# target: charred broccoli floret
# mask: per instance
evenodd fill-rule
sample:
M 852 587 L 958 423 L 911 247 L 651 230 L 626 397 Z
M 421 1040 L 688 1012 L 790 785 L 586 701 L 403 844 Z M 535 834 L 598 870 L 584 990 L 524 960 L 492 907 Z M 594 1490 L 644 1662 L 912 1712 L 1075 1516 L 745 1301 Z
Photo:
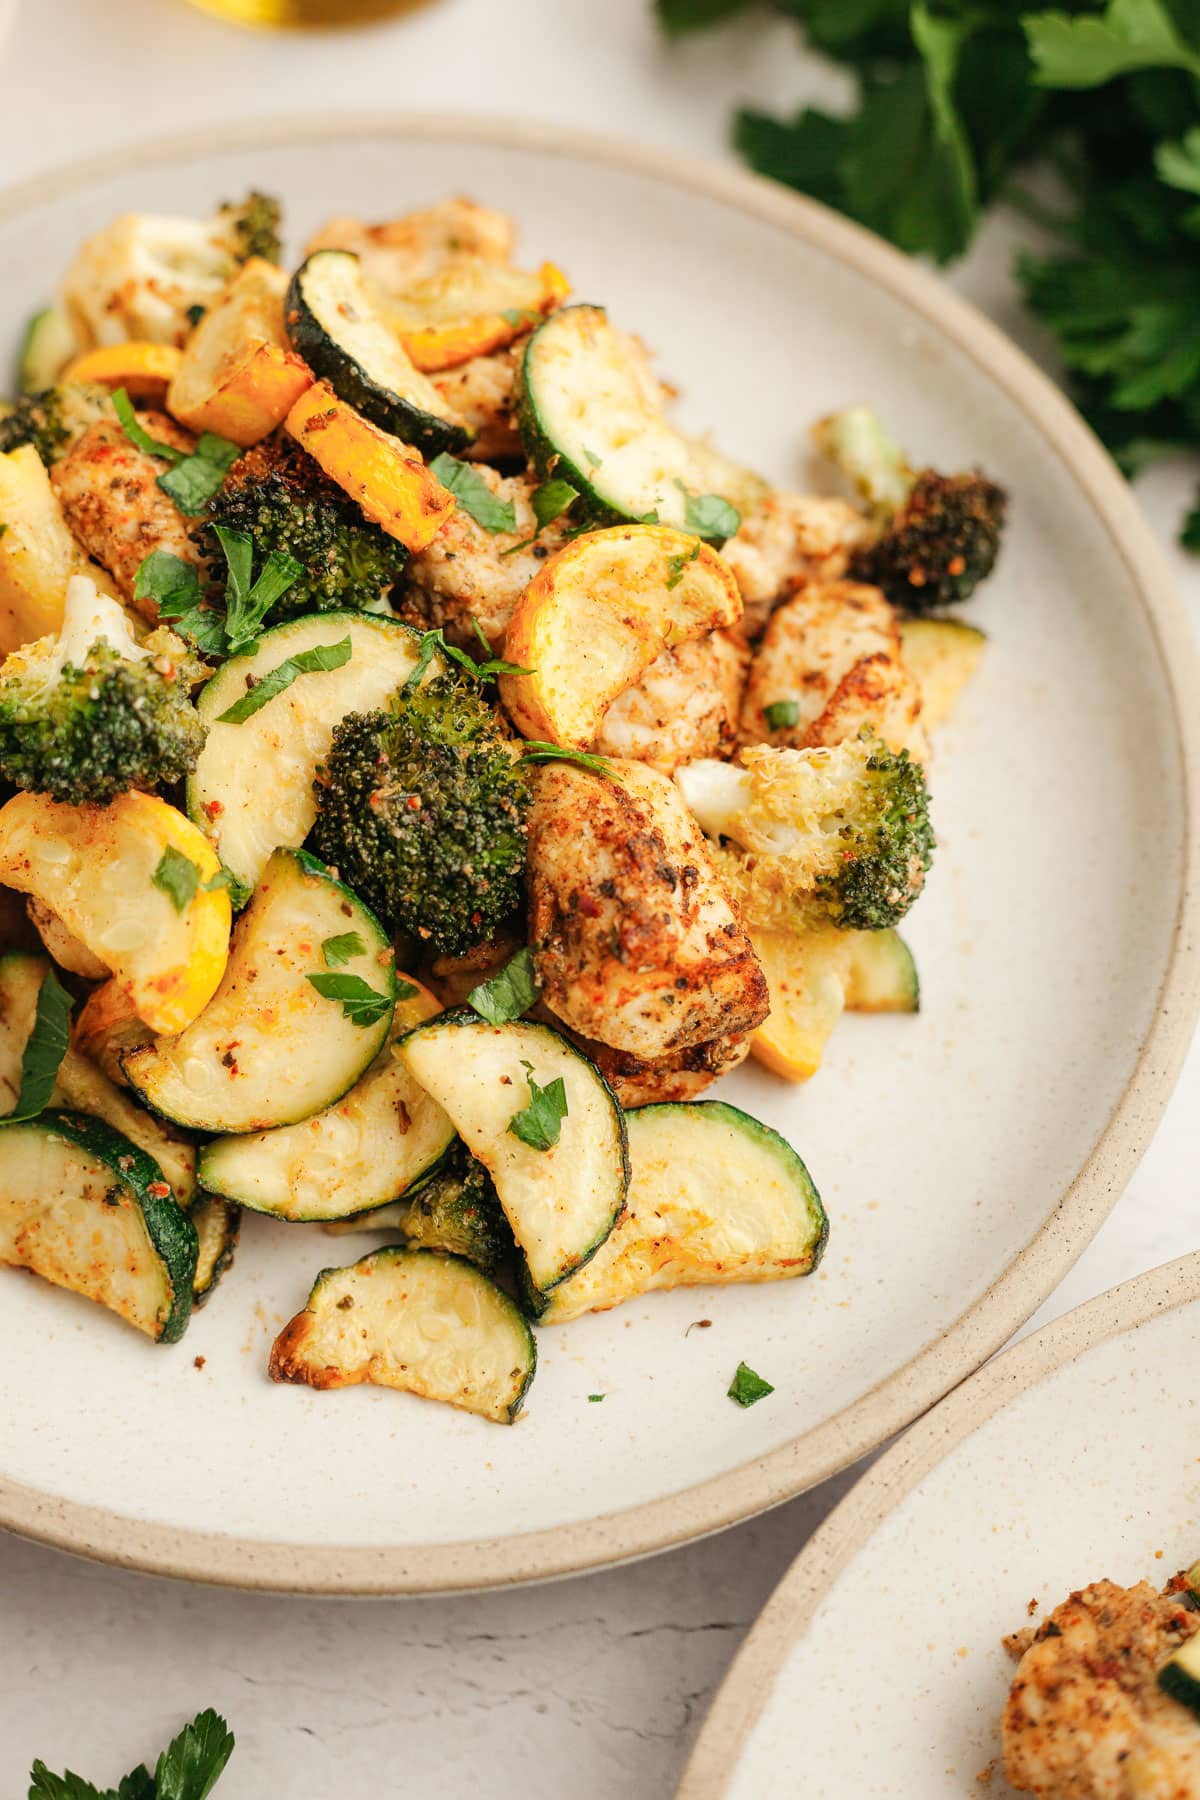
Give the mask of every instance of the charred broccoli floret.
M 47 794 L 61 802 L 105 804 L 129 789 L 149 789 L 181 779 L 194 767 L 207 732 L 188 696 L 193 669 L 184 645 L 164 630 L 139 646 L 119 603 L 99 593 L 89 577 L 76 576 L 68 583 L 63 625 L 58 636 L 41 639 L 10 655 L 0 668 L 0 783 Z
M 322 473 L 315 461 L 290 440 L 273 439 L 253 448 L 237 461 L 209 508 L 211 523 L 250 535 L 256 565 L 273 551 L 284 551 L 304 566 L 301 574 L 272 610 L 272 619 L 332 609 L 377 610 L 405 565 L 407 553 L 403 546 L 366 519 L 355 503 Z M 221 561 L 214 538 L 208 547 L 209 560 Z
M 277 264 L 280 260 L 282 247 L 280 232 L 282 212 L 280 201 L 253 189 L 241 203 L 224 203 L 218 210 L 217 221 L 228 240 L 232 254 L 239 263 L 255 256 Z
M 331 749 L 314 785 L 318 811 L 310 843 L 395 931 L 412 932 L 444 954 L 462 954 L 495 931 L 519 902 L 526 847 L 527 788 L 494 713 L 471 678 L 453 672 L 398 691 L 387 710 L 348 715 L 335 729 Z
M 412 1200 L 399 1226 L 406 1242 L 416 1247 L 441 1250 L 465 1257 L 490 1274 L 512 1250 L 512 1234 L 487 1170 L 458 1142 L 443 1163 Z
M 33 395 L 22 395 L 0 418 L 0 453 L 6 453 L 31 443 L 47 467 L 60 460 L 89 426 L 112 409 L 107 391 L 93 386 L 68 384 L 55 387 Z
M 853 408 L 823 419 L 813 430 L 818 445 L 856 485 L 879 523 L 879 537 L 855 558 L 851 575 L 879 586 L 893 603 L 914 613 L 965 601 L 991 572 L 998 554 L 1008 499 L 1003 489 L 977 471 L 945 475 L 931 468 L 914 470 L 868 408 Z
M 800 750 L 756 746 L 744 749 L 740 766 L 707 759 L 683 766 L 675 773 L 682 793 L 707 835 L 721 841 L 716 853 L 719 866 L 750 927 L 789 930 L 823 917 L 846 929 L 877 930 L 893 927 L 903 918 L 921 890 L 932 861 L 933 837 L 924 775 L 905 750 L 895 754 L 868 733 L 837 746 Z

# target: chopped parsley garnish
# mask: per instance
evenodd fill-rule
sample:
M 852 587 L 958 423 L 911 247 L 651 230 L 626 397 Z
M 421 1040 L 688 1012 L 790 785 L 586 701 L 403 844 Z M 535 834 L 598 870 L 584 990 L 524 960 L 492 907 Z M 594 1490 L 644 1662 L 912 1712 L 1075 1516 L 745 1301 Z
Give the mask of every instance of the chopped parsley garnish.
M 357 1027 L 369 1027 L 394 1009 L 391 996 L 378 992 L 359 976 L 319 972 L 306 974 L 306 979 L 323 997 L 341 1002 L 344 1017 Z
M 510 556 L 536 542 L 537 537 L 541 530 L 564 514 L 579 496 L 577 489 L 561 478 L 553 478 L 536 487 L 529 498 L 537 524 L 537 531 L 530 537 L 524 539 L 502 552 L 502 556 Z
M 168 896 L 177 912 L 184 912 L 192 900 L 200 883 L 200 871 L 188 857 L 173 846 L 167 845 L 155 869 L 152 878 L 153 884 Z
M 125 436 L 138 449 L 150 456 L 173 464 L 183 461 L 188 453 L 174 446 L 153 438 L 141 424 L 125 387 L 119 387 L 112 393 L 112 403 Z
M 768 729 L 772 731 L 793 727 L 797 724 L 799 717 L 799 703 L 794 699 L 784 699 L 767 704 L 763 710 L 764 720 Z
M 693 495 L 680 481 L 678 485 L 684 493 L 686 526 L 700 538 L 727 538 L 735 535 L 741 525 L 741 514 L 728 502 L 717 494 Z
M 601 1403 L 607 1396 L 602 1393 L 592 1393 L 587 1396 L 589 1403 Z
M 116 1790 L 102 1790 L 69 1771 L 62 1776 L 54 1775 L 40 1759 L 33 1763 L 27 1800 L 207 1800 L 231 1756 L 235 1741 L 224 1719 L 209 1708 L 188 1724 L 159 1756 L 153 1775 L 143 1764 L 124 1777 Z
M 683 578 L 687 566 L 699 558 L 701 546 L 698 538 L 696 543 L 690 553 L 679 553 L 668 558 L 668 575 L 666 584 L 667 590 L 672 590 L 679 585 Z
M 19 1090 L 13 1111 L 0 1119 L 0 1124 L 21 1122 L 37 1117 L 49 1103 L 68 1044 L 69 1019 L 74 1003 L 72 997 L 59 981 L 53 969 L 48 968 L 38 993 L 34 1024 L 22 1055 Z
M 250 717 L 291 685 L 300 675 L 337 669 L 345 665 L 352 657 L 352 641 L 348 636 L 333 645 L 317 646 L 286 659 L 254 683 L 241 698 L 218 716 L 218 722 L 240 723 Z
M 522 1017 L 536 1001 L 539 990 L 535 975 L 531 949 L 524 947 L 516 953 L 496 975 L 477 985 L 467 996 L 467 1004 L 480 1016 L 493 1025 L 500 1025 Z
M 333 970 L 342 967 L 352 959 L 366 954 L 366 947 L 360 935 L 355 930 L 326 938 L 321 945 L 322 955 L 327 967 Z
M 620 782 L 624 779 L 608 759 L 596 754 L 579 751 L 538 740 L 527 740 L 522 747 L 522 760 L 536 765 L 556 761 L 566 761 L 595 773 L 606 775 Z
M 728 1391 L 728 1396 L 742 1407 L 749 1407 L 775 1391 L 774 1387 L 755 1372 L 743 1360 L 738 1366 Z
M 227 562 L 225 612 L 209 604 L 201 588 L 197 568 L 168 552 L 155 549 L 144 559 L 135 576 L 134 598 L 150 598 L 156 603 L 160 619 L 170 624 L 202 654 L 227 657 L 238 653 L 254 640 L 269 610 L 304 571 L 300 562 L 283 552 L 273 551 L 266 559 L 256 579 L 252 579 L 252 544 L 249 534 L 219 526 L 214 530 Z
M 473 678 L 481 682 L 493 680 L 500 674 L 525 675 L 533 672 L 516 664 L 489 656 L 484 662 L 478 662 L 464 650 L 447 642 L 441 627 L 422 633 L 416 664 L 403 685 L 406 690 L 417 688 L 438 652 L 454 662 Z M 490 649 L 476 621 L 471 619 L 477 634 L 486 647 Z
M 198 516 L 221 486 L 231 466 L 243 453 L 239 446 L 213 433 L 202 433 L 191 451 L 185 451 L 152 437 L 141 424 L 126 389 L 118 388 L 112 395 L 114 409 L 126 437 L 143 453 L 172 465 L 168 472 L 158 477 L 158 485 L 173 500 L 179 511 L 188 516 Z
M 203 884 L 203 891 L 208 892 L 224 890 L 228 891 L 233 910 L 240 910 L 250 899 L 253 889 L 234 875 L 226 866 L 222 865 L 218 872 L 208 881 Z
M 569 1115 L 563 1076 L 557 1077 L 543 1088 L 536 1082 L 531 1063 L 522 1059 L 522 1066 L 526 1071 L 530 1097 L 528 1105 L 513 1116 L 507 1130 L 532 1149 L 545 1152 L 559 1143 L 562 1120 Z
M 512 501 L 499 499 L 472 465 L 443 452 L 429 464 L 430 471 L 441 484 L 454 495 L 462 509 L 483 529 L 491 533 L 511 532 L 516 529 L 515 507 Z

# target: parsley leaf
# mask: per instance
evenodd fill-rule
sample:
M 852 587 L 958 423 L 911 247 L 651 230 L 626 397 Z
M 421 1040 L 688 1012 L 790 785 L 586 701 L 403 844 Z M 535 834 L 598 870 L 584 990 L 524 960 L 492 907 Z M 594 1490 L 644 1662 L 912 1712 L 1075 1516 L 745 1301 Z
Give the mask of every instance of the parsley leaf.
M 218 716 L 218 722 L 240 723 L 250 717 L 287 688 L 302 674 L 333 670 L 344 666 L 352 657 L 352 640 L 348 636 L 334 645 L 316 646 L 286 659 L 254 683 L 240 699 Z
M 530 1099 L 526 1107 L 514 1114 L 508 1125 L 508 1131 L 532 1149 L 543 1152 L 550 1150 L 559 1143 L 562 1120 L 569 1115 L 563 1076 L 557 1077 L 544 1087 L 538 1086 L 530 1063 L 522 1058 L 522 1067 L 526 1070 Z
M 1111 0 L 1102 17 L 1076 16 L 1056 10 L 1035 14 L 1023 20 L 1037 80 L 1041 85 L 1059 88 L 1086 88 L 1104 84 L 1118 76 L 1153 67 L 1182 69 L 1194 77 L 1200 76 L 1200 56 L 1191 50 L 1178 31 L 1163 0 Z
M 767 704 L 762 711 L 767 729 L 772 731 L 793 727 L 799 720 L 799 703 L 794 699 L 784 699 Z
M 534 969 L 532 953 L 528 946 L 516 953 L 497 974 L 473 988 L 467 996 L 467 1004 L 480 1016 L 493 1025 L 500 1025 L 522 1017 L 536 1001 L 539 990 Z
M 157 548 L 142 561 L 135 574 L 134 599 L 151 599 L 156 605 L 160 619 L 171 624 L 203 654 L 223 656 L 227 647 L 222 613 L 206 604 L 201 590 L 197 567 L 166 551 Z
M 394 1009 L 392 996 L 378 992 L 359 976 L 327 973 L 308 973 L 306 980 L 324 997 L 341 1003 L 344 1017 L 358 1027 L 369 1027 Z
M 522 745 L 521 756 L 522 761 L 535 765 L 558 761 L 566 761 L 595 773 L 608 776 L 617 781 L 623 781 L 622 775 L 607 758 L 596 754 L 583 752 L 539 740 L 528 740 Z
M 182 1730 L 158 1759 L 154 1779 L 154 1800 L 205 1800 L 229 1761 L 234 1745 L 234 1739 L 224 1719 L 208 1708 Z
M 561 478 L 552 478 L 535 488 L 530 498 L 537 525 L 534 535 L 511 546 L 501 553 L 505 557 L 511 556 L 535 543 L 541 530 L 564 514 L 579 496 L 578 490 Z
M 139 1767 L 123 1778 L 116 1793 L 115 1800 L 156 1800 L 156 1786 L 154 1778 L 144 1764 Z
M 601 1403 L 607 1396 L 602 1393 L 592 1393 L 587 1396 L 589 1403 Z
M 741 523 L 740 513 L 727 501 L 716 494 L 694 495 L 681 483 L 677 483 L 685 495 L 685 514 L 687 529 L 701 538 L 727 538 L 737 533 Z
M 241 447 L 212 433 L 204 432 L 199 438 L 193 452 L 158 479 L 158 485 L 174 502 L 180 512 L 189 517 L 202 515 L 208 502 L 222 486 L 231 467 L 243 453 Z
M 37 1117 L 49 1104 L 62 1062 L 67 1050 L 69 1021 L 74 1003 L 72 997 L 59 981 L 53 969 L 48 969 L 38 993 L 33 1028 L 23 1050 L 19 1091 L 12 1112 L 0 1119 L 0 1124 L 22 1122 Z
M 461 507 L 483 529 L 491 533 L 511 532 L 516 529 L 515 507 L 512 501 L 499 500 L 475 467 L 442 451 L 429 465 L 430 471 L 441 484 L 454 495 Z
M 242 649 L 256 637 L 269 610 L 303 572 L 303 565 L 284 552 L 274 551 L 267 557 L 256 579 L 251 583 L 253 549 L 249 534 L 218 525 L 214 530 L 226 558 L 228 569 L 225 631 L 230 655 Z
M 728 1397 L 735 1401 L 740 1407 L 749 1407 L 775 1391 L 773 1386 L 754 1371 L 743 1361 L 738 1366 L 728 1391 Z
M 167 845 L 152 875 L 153 884 L 168 896 L 177 912 L 184 912 L 193 899 L 200 881 L 200 871 L 194 863 L 174 846 Z
M 90 1783 L 68 1770 L 61 1777 L 51 1773 L 40 1759 L 34 1762 L 31 1772 L 31 1782 L 28 1792 L 28 1800 L 114 1800 L 111 1794 L 103 1794 Z
M 366 947 L 359 933 L 352 931 L 324 939 L 321 945 L 323 958 L 328 968 L 335 969 L 343 966 L 352 959 L 366 954 Z
M 210 892 L 219 891 L 223 889 L 228 891 L 232 908 L 236 911 L 244 907 L 252 895 L 253 889 L 238 878 L 223 863 L 217 873 L 208 881 L 203 884 L 203 891 Z
M 666 584 L 667 590 L 672 590 L 679 585 L 683 578 L 687 566 L 698 559 L 701 546 L 698 538 L 690 554 L 680 553 L 668 558 L 668 575 Z
M 123 386 L 112 392 L 112 403 L 125 436 L 134 446 L 145 454 L 173 464 L 185 461 L 188 452 L 153 438 L 141 425 L 127 391 Z
M 489 656 L 485 662 L 477 662 L 464 650 L 447 642 L 440 627 L 422 634 L 416 664 L 404 684 L 405 690 L 417 688 L 438 652 L 464 669 L 472 678 L 482 682 L 495 679 L 500 674 L 525 675 L 533 672 L 515 664 Z M 476 622 L 472 619 L 477 633 L 486 647 L 490 649 Z

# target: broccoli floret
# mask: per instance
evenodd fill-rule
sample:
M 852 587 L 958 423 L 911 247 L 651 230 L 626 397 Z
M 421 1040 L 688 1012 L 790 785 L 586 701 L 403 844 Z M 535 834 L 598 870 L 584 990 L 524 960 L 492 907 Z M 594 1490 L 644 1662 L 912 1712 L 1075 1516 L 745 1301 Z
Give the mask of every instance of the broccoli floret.
M 965 601 L 991 572 L 998 554 L 1008 500 L 1002 489 L 977 471 L 947 475 L 930 468 L 915 471 L 869 410 L 856 407 L 827 417 L 813 429 L 817 444 L 855 484 L 868 503 L 880 528 L 878 538 L 855 558 L 851 574 L 880 587 L 893 603 L 915 613 Z
M 240 264 L 252 257 L 259 257 L 276 264 L 280 262 L 282 248 L 280 232 L 282 211 L 280 202 L 274 197 L 252 190 L 241 203 L 225 203 L 218 210 L 217 219 L 235 258 Z
M 790 930 L 823 918 L 847 929 L 878 930 L 898 925 L 920 892 L 932 860 L 933 839 L 924 774 L 904 750 L 896 754 L 866 732 L 858 738 L 833 747 L 798 750 L 760 746 L 745 748 L 740 766 L 707 759 L 683 766 L 675 774 L 683 794 L 706 834 L 722 841 L 715 853 L 723 874 L 750 927 Z
M 446 1160 L 413 1199 L 399 1226 L 407 1243 L 415 1247 L 437 1249 L 465 1257 L 491 1274 L 512 1250 L 512 1234 L 487 1170 L 459 1142 L 453 1147 Z
M 111 400 L 106 390 L 95 386 L 68 384 L 51 388 L 37 394 L 20 396 L 0 419 L 0 453 L 6 453 L 31 443 L 48 468 L 61 459 L 89 426 L 106 414 L 112 415 Z
M 333 866 L 394 930 L 414 933 L 444 954 L 462 954 L 493 933 L 519 903 L 526 848 L 527 787 L 494 714 L 471 679 L 456 673 L 432 678 L 419 688 L 399 690 L 386 710 L 350 715 L 336 727 L 330 752 L 313 786 L 318 810 L 311 841 L 315 854 Z
M 303 572 L 272 610 L 271 619 L 332 609 L 379 610 L 408 558 L 404 547 L 366 519 L 355 503 L 323 473 L 312 458 L 292 441 L 276 439 L 260 444 L 238 459 L 209 508 L 211 523 L 250 534 L 256 567 L 273 551 L 284 551 L 303 565 Z M 206 554 L 219 567 L 222 559 L 211 532 Z
M 58 636 L 41 639 L 12 654 L 0 668 L 0 780 L 71 804 L 106 803 L 130 789 L 149 789 L 181 779 L 195 766 L 207 732 L 188 696 L 193 667 L 184 645 L 165 630 L 139 646 L 119 603 L 99 593 L 90 578 L 78 576 L 68 582 L 63 625 Z

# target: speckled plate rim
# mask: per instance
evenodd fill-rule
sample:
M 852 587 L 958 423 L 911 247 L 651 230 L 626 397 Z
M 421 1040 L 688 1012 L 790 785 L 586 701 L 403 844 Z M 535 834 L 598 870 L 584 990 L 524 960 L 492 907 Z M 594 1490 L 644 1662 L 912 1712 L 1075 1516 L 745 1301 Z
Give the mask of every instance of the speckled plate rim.
M 839 1576 L 882 1524 L 927 1475 L 998 1412 L 1089 1351 L 1200 1298 L 1200 1255 L 1197 1251 L 1116 1286 L 1057 1319 L 986 1365 L 936 1406 L 875 1463 L 821 1525 L 775 1589 L 717 1691 L 676 1792 L 675 1800 L 722 1800 L 728 1793 L 737 1764 L 790 1652 L 805 1632 Z
M 1122 1193 L 1160 1118 L 1186 1053 L 1200 1004 L 1200 677 L 1188 621 L 1161 550 L 1116 466 L 1056 386 L 998 328 L 924 269 L 861 228 L 771 182 L 701 159 L 567 128 L 480 116 L 364 112 L 293 117 L 172 137 L 68 165 L 0 194 L 0 223 L 103 179 L 204 156 L 339 139 L 452 141 L 597 163 L 664 181 L 753 217 L 832 257 L 894 297 L 946 338 L 1020 408 L 1085 493 L 1134 585 L 1159 652 L 1172 711 L 1185 830 L 1182 879 L 1166 970 L 1153 1017 L 1133 1072 L 1106 1126 L 1044 1223 L 995 1283 L 936 1340 L 841 1413 L 765 1456 L 677 1494 L 546 1531 L 465 1543 L 380 1547 L 279 1544 L 176 1529 L 72 1502 L 0 1477 L 0 1526 L 61 1549 L 139 1571 L 249 1589 L 370 1596 L 476 1590 L 564 1576 L 646 1556 L 708 1535 L 779 1504 L 836 1473 L 909 1424 L 986 1361 L 1038 1307 L 1073 1264 Z

